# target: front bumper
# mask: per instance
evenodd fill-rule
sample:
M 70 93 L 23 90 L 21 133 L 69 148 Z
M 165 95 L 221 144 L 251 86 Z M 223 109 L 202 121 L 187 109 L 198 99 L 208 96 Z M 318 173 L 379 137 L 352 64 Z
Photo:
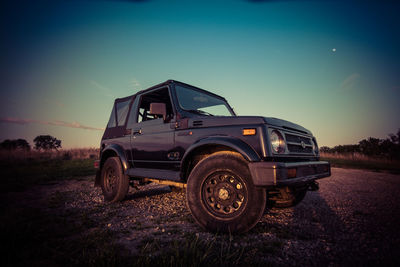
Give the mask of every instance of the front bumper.
M 272 186 L 300 186 L 308 184 L 318 179 L 331 176 L 331 171 L 329 162 L 321 161 L 316 161 L 314 162 L 291 162 L 287 163 L 283 162 L 253 162 L 249 163 L 250 172 L 255 186 L 261 186 L 265 187 Z

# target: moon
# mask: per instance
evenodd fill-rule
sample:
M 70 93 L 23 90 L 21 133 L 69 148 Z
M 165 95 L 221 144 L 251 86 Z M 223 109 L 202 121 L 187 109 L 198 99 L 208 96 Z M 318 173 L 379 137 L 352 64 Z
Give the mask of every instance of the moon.
M 334 48 L 333 47 L 332 52 L 336 52 L 336 48 Z

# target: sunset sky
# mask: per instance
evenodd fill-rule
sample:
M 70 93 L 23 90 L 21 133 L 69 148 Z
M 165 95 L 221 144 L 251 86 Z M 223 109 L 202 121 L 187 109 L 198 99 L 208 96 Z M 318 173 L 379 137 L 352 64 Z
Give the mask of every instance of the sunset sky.
M 352 144 L 370 136 L 384 138 L 390 133 L 395 133 L 400 127 L 400 6 L 389 1 L 279 1 L 243 0 L 221 1 L 99 1 L 12 1 L 1 6 L 0 79 L 0 140 L 24 138 L 32 145 L 35 136 L 47 133 L 61 139 L 64 148 L 98 147 L 115 98 L 129 95 L 171 78 L 194 85 L 224 96 L 239 115 L 255 115 L 282 118 L 299 124 L 311 130 L 321 146 Z

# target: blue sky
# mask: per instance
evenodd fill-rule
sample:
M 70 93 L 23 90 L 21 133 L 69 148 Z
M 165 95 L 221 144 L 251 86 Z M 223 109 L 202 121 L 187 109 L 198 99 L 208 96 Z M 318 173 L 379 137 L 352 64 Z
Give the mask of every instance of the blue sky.
M 31 142 L 38 134 L 50 134 L 62 140 L 63 147 L 97 147 L 110 113 L 114 98 L 126 96 L 169 79 L 176 79 L 205 89 L 224 96 L 240 115 L 257 115 L 277 117 L 297 123 L 311 130 L 321 145 L 352 144 L 371 136 L 383 138 L 400 128 L 400 74 L 400 24 L 397 18 L 400 5 L 389 2 L 357 1 L 248 1 L 241 0 L 221 1 L 48 1 L 9 3 L 1 9 L 1 41 L 0 140 L 24 138 Z

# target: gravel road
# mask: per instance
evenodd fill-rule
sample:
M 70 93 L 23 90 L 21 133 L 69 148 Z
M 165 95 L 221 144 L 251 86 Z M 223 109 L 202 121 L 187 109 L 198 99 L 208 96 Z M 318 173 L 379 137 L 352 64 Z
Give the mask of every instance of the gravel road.
M 315 266 L 326 265 L 330 266 L 367 265 L 374 266 L 378 265 L 399 266 L 400 242 L 399 224 L 400 220 L 400 175 L 396 175 L 359 170 L 332 168 L 332 177 L 320 180 L 320 190 L 316 192 L 308 192 L 303 202 L 293 208 L 268 210 L 259 223 L 247 234 L 232 236 L 222 235 L 218 236 L 218 242 L 228 242 L 235 249 L 245 251 L 241 259 L 242 264 L 248 260 L 263 264 L 292 266 L 297 265 Z M 146 185 L 139 191 L 132 188 L 126 201 L 119 203 L 104 203 L 100 188 L 93 188 L 93 177 L 79 181 L 71 180 L 49 185 L 41 185 L 21 193 L 15 193 L 21 205 L 33 205 L 40 202 L 40 207 L 46 207 L 42 202 L 59 203 L 63 205 L 46 205 L 52 209 L 56 206 L 64 210 L 78 210 L 93 221 L 93 227 L 110 229 L 115 235 L 117 242 L 123 246 L 133 255 L 143 252 L 143 244 L 155 239 L 159 243 L 168 245 L 173 240 L 182 240 L 190 234 L 196 236 L 201 240 L 212 240 L 216 235 L 204 231 L 195 224 L 185 204 L 185 192 L 180 190 L 172 190 L 167 186 L 152 184 Z

